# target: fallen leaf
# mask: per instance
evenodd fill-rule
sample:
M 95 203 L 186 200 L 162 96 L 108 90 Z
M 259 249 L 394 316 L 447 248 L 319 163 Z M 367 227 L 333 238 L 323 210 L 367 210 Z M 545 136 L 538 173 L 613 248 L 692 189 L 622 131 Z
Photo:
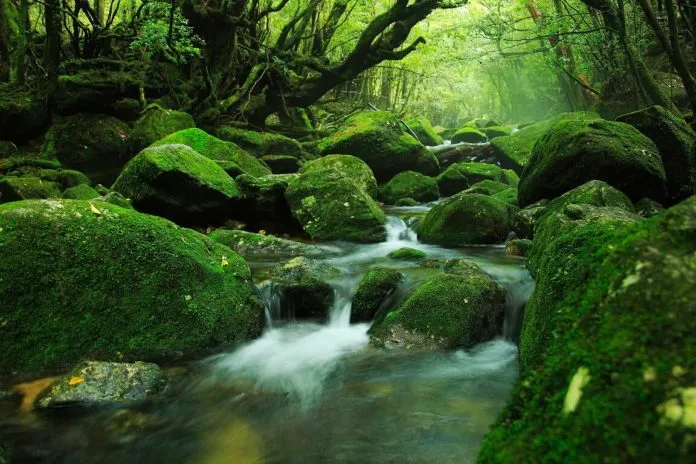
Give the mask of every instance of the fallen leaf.
M 221 260 L 221 266 L 223 267 L 227 267 L 229 264 L 227 257 L 223 256 Z
M 103 213 L 92 204 L 90 202 L 90 210 L 94 213 L 100 215 Z
M 71 378 L 68 383 L 71 386 L 77 385 L 85 381 L 85 378 L 83 377 L 77 376 Z

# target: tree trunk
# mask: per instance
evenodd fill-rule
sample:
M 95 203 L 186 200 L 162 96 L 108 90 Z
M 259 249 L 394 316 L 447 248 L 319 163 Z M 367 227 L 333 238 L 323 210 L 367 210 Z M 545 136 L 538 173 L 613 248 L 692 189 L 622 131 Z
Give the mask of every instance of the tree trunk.
M 53 116 L 56 106 L 56 96 L 58 88 L 58 77 L 61 58 L 60 52 L 61 46 L 61 23 L 60 0 L 46 0 L 45 5 L 45 21 L 46 37 L 44 63 L 44 67 L 46 71 L 46 92 L 49 120 Z
M 15 68 L 16 66 L 15 77 L 16 83 L 20 85 L 24 85 L 26 80 L 26 65 L 27 39 L 27 35 L 30 28 L 29 5 L 27 0 L 21 0 L 19 10 L 18 39 L 15 54 Z
M 10 43 L 11 39 L 10 34 L 10 24 L 12 12 L 12 5 L 10 5 L 8 1 L 4 0 L 0 3 L 0 82 L 6 82 L 10 80 L 11 62 L 11 51 Z

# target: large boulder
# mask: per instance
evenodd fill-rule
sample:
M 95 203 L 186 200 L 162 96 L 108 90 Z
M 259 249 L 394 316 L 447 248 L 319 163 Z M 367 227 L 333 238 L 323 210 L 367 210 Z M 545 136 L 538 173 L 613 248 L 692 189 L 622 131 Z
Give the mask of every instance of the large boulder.
M 420 202 L 427 202 L 439 199 L 439 192 L 437 183 L 434 178 L 412 171 L 405 171 L 398 174 L 391 179 L 384 185 L 380 188 L 380 199 L 387 204 L 395 204 L 399 199 L 410 198 Z
M 300 169 L 299 173 L 305 173 L 323 169 L 334 168 L 341 172 L 347 178 L 351 179 L 375 199 L 377 195 L 377 183 L 370 167 L 362 159 L 349 155 L 328 155 L 306 163 Z
M 235 252 L 191 230 L 181 228 L 166 220 L 102 202 L 67 200 L 31 200 L 0 205 L 0 253 L 4 257 L 0 270 L 0 298 L 2 302 L 0 334 L 0 373 L 25 372 L 69 366 L 85 358 L 109 360 L 146 360 L 195 352 L 218 345 L 242 343 L 259 334 L 263 325 L 263 308 L 256 297 L 248 266 Z
M 131 135 L 131 142 L 133 154 L 149 146 L 153 143 L 171 134 L 187 129 L 196 127 L 195 123 L 191 115 L 187 113 L 163 108 L 154 104 L 149 106 L 135 123 Z
M 436 205 L 429 211 L 418 227 L 418 239 L 424 242 L 448 246 L 461 246 L 471 244 L 486 244 L 504 242 L 512 228 L 512 220 L 517 208 L 497 199 L 486 195 L 461 193 L 447 199 Z
M 77 366 L 66 375 L 59 378 L 40 394 L 34 405 L 39 409 L 44 409 L 77 406 L 85 407 L 106 406 L 112 406 L 121 403 L 141 402 L 164 391 L 168 382 L 167 377 L 160 367 L 152 363 L 137 362 L 133 363 L 86 361 Z
M 545 198 L 554 198 L 590 180 L 602 180 L 622 191 L 634 201 L 647 197 L 660 201 L 664 199 L 667 193 L 665 173 L 659 153 L 654 143 L 634 128 L 627 124 L 596 119 L 592 120 L 563 120 L 551 127 L 547 133 L 539 139 L 534 148 L 531 160 L 524 170 L 519 185 L 519 203 L 523 207 Z
M 101 197 L 101 194 L 87 184 L 81 184 L 74 187 L 71 187 L 65 190 L 62 195 L 62 198 L 68 199 L 83 200 L 91 200 L 96 198 Z
M 454 195 L 461 192 L 469 187 L 469 180 L 461 171 L 454 166 L 450 166 L 446 170 L 442 172 L 435 178 L 438 188 L 441 197 L 446 197 Z
M 399 119 L 391 113 L 387 112 L 368 111 L 356 114 L 349 118 L 339 130 L 319 143 L 319 149 L 322 155 L 337 153 L 356 156 L 366 162 L 373 172 L 378 182 L 384 182 L 400 172 L 408 170 L 419 172 L 426 175 L 436 175 L 438 168 L 438 162 L 436 157 L 423 145 L 405 132 L 405 128 Z
M 137 210 L 165 217 L 179 223 L 205 225 L 219 223 L 232 216 L 242 197 L 241 193 L 234 180 L 230 177 L 213 161 L 199 154 L 190 147 L 183 145 L 165 145 L 145 149 L 128 163 L 114 184 L 112 189 L 131 199 L 134 206 Z
M 351 322 L 366 322 L 372 320 L 380 309 L 385 305 L 389 303 L 390 298 L 394 293 L 404 277 L 400 272 L 394 269 L 381 267 L 376 267 L 368 270 L 361 279 L 351 300 Z
M 200 154 L 212 160 L 230 162 L 237 165 L 241 173 L 259 177 L 271 174 L 271 170 L 266 165 L 231 142 L 225 142 L 197 128 L 190 128 L 169 135 L 153 143 L 153 147 L 165 145 L 180 144 L 188 146 Z
M 39 178 L 27 176 L 20 177 L 10 176 L 0 177 L 0 203 L 32 199 L 41 199 L 61 197 L 60 187 L 57 183 L 43 180 Z
M 234 180 L 244 196 L 243 207 L 239 217 L 246 221 L 249 228 L 257 230 L 264 230 L 279 233 L 302 232 L 302 227 L 292 213 L 289 205 L 285 198 L 285 193 L 290 182 L 299 176 L 292 174 L 290 175 L 271 175 L 258 178 L 248 175 L 240 175 Z
M 459 162 L 450 166 L 447 170 L 455 170 L 460 173 L 465 177 L 470 185 L 487 180 L 505 183 L 510 186 L 517 186 L 519 179 L 517 175 L 512 170 L 506 170 L 494 164 L 478 162 Z
M 55 158 L 65 167 L 83 172 L 95 183 L 110 185 L 116 178 L 123 167 L 133 155 L 130 142 L 131 129 L 125 123 L 111 116 L 96 114 L 82 113 L 56 120 L 49 129 L 46 135 L 43 148 L 43 156 L 50 159 Z
M 396 310 L 389 313 L 370 329 L 371 342 L 379 346 L 393 345 L 423 349 L 444 349 L 469 348 L 477 344 L 491 339 L 500 334 L 502 330 L 506 299 L 504 290 L 475 263 L 463 260 L 456 260 L 445 266 L 445 274 L 434 276 L 427 280 Z
M 219 138 L 229 142 L 233 142 L 240 147 L 257 156 L 272 155 L 287 155 L 302 158 L 305 154 L 300 143 L 293 139 L 282 135 L 269 132 L 260 132 L 229 126 L 221 126 L 216 129 L 215 133 Z
M 312 238 L 323 240 L 343 240 L 361 242 L 378 242 L 384 240 L 386 233 L 384 226 L 386 219 L 382 210 L 364 189 L 337 169 L 331 168 L 306 172 L 290 182 L 285 194 L 293 215 Z
M 684 120 L 659 106 L 654 106 L 642 110 L 620 116 L 616 120 L 631 125 L 648 137 L 655 143 L 658 149 L 665 169 L 668 193 L 668 204 L 674 204 L 696 193 L 696 156 L 694 149 L 696 134 Z
M 514 170 L 518 173 L 521 173 L 530 160 L 533 148 L 538 139 L 545 134 L 553 125 L 562 120 L 591 120 L 599 118 L 598 114 L 591 112 L 575 112 L 573 113 L 564 113 L 543 121 L 523 127 L 508 136 L 499 136 L 491 140 L 491 146 L 497 158 L 503 167 Z
M 440 135 L 436 133 L 429 120 L 423 117 L 415 117 L 408 120 L 407 124 L 411 130 L 418 138 L 421 143 L 427 146 L 436 146 L 443 143 L 443 139 Z
M 482 463 L 510 463 L 544 461 L 551 457 L 559 462 L 606 462 L 692 462 L 695 455 L 693 435 L 694 386 L 696 382 L 696 288 L 693 284 L 696 279 L 696 198 L 692 197 L 656 217 L 626 225 L 589 223 L 559 237 L 546 251 L 534 293 L 539 300 L 530 302 L 527 309 L 534 308 L 540 316 L 523 327 L 522 341 L 540 329 L 545 331 L 543 356 L 527 357 L 525 344 L 519 347 L 524 369 L 508 404 L 484 442 L 478 460 Z
M 453 143 L 483 143 L 487 141 L 487 137 L 485 133 L 475 128 L 469 127 L 464 127 L 460 129 L 452 136 L 451 141 Z

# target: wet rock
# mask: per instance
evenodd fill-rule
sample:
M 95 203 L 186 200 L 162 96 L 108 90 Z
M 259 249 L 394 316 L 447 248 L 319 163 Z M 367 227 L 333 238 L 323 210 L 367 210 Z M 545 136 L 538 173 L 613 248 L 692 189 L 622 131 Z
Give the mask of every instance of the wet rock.
M 412 198 L 417 201 L 422 202 L 436 201 L 439 197 L 439 192 L 437 183 L 435 179 L 413 171 L 406 171 L 398 174 L 387 182 L 380 190 L 380 199 L 387 204 L 394 204 L 399 200 L 403 198 Z
M 280 287 L 282 307 L 287 309 L 291 317 L 302 319 L 324 319 L 328 317 L 328 313 L 334 301 L 334 291 L 328 280 L 339 277 L 341 272 L 330 265 L 304 257 L 297 257 L 275 267 L 271 279 Z
M 526 257 L 533 244 L 532 240 L 524 239 L 513 239 L 506 242 L 505 247 L 505 252 L 513 256 Z
M 420 250 L 408 247 L 403 247 L 389 253 L 388 256 L 393 259 L 409 261 L 416 261 L 424 259 L 428 256 L 426 253 Z
M 41 394 L 34 407 L 42 409 L 71 406 L 104 406 L 118 403 L 143 401 L 164 391 L 167 385 L 167 378 L 163 371 L 155 364 L 142 362 L 126 363 L 91 361 L 86 361 L 75 367 L 69 374 L 60 378 Z
M 381 308 L 387 304 L 402 280 L 403 276 L 400 272 L 394 269 L 380 267 L 376 267 L 369 270 L 361 279 L 352 298 L 351 315 L 351 322 L 366 322 L 372 320 Z
M 39 136 L 43 133 L 48 122 L 48 113 L 45 98 L 24 86 L 16 86 L 0 82 L 0 139 L 20 143 Z

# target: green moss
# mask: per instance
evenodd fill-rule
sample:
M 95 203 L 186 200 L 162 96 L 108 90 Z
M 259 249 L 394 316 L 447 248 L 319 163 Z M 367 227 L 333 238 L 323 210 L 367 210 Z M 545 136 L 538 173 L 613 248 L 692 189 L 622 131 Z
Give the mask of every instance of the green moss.
M 386 233 L 384 229 L 386 218 L 379 206 L 365 191 L 352 180 L 347 178 L 335 168 L 306 172 L 290 183 L 285 195 L 292 212 L 307 233 L 314 238 L 325 240 L 344 240 L 362 242 L 377 242 L 383 240 Z
M 95 183 L 109 184 L 113 182 L 122 168 L 132 156 L 129 140 L 131 131 L 127 125 L 119 120 L 110 116 L 83 113 L 62 118 L 54 122 L 45 137 L 44 145 L 42 149 L 42 157 L 49 159 L 57 159 L 65 167 L 83 172 Z
M 500 125 L 495 125 L 484 128 L 484 132 L 486 136 L 490 141 L 498 137 L 511 135 L 512 130 L 509 127 Z
M 269 155 L 285 155 L 297 157 L 301 157 L 305 154 L 299 142 L 286 136 L 269 132 L 258 132 L 230 126 L 217 127 L 215 133 L 219 138 L 236 144 L 242 148 L 258 156 Z
M 25 172 L 25 170 L 29 170 L 32 172 L 42 169 L 51 169 L 55 170 L 60 169 L 61 166 L 59 162 L 55 160 L 48 160 L 40 158 L 36 158 L 31 156 L 23 156 L 20 155 L 14 156 L 0 162 L 0 171 L 8 172 L 17 171 Z
M 487 180 L 506 183 L 512 178 L 501 168 L 494 164 L 478 162 L 461 162 L 451 165 L 449 169 L 454 169 L 463 175 L 467 180 L 470 185 Z
M 420 250 L 408 247 L 403 247 L 389 253 L 388 257 L 398 260 L 415 261 L 421 260 L 426 258 L 427 254 Z
M 526 257 L 533 244 L 532 240 L 524 239 L 514 239 L 509 241 L 505 245 L 505 252 L 511 255 L 522 257 Z
M 299 172 L 304 173 L 325 169 L 334 168 L 340 172 L 347 178 L 353 180 L 356 184 L 362 188 L 374 199 L 377 195 L 377 183 L 370 167 L 362 160 L 356 157 L 348 155 L 328 155 L 304 164 Z
M 516 188 L 507 188 L 492 195 L 492 197 L 497 199 L 503 202 L 516 207 L 518 206 L 518 193 Z
M 552 199 L 592 179 L 604 181 L 624 192 L 635 201 L 647 196 L 660 202 L 666 195 L 665 172 L 657 149 L 654 143 L 630 125 L 597 119 L 593 120 L 562 120 L 550 128 L 546 135 L 542 136 L 535 145 L 532 157 L 521 178 L 519 188 L 520 205 L 525 206 L 543 198 Z
M 497 193 L 510 189 L 509 186 L 500 182 L 491 180 L 484 180 L 476 183 L 470 186 L 470 188 L 465 192 L 470 193 L 477 193 L 491 196 Z
M 174 144 L 182 144 L 190 147 L 200 154 L 212 160 L 233 162 L 245 173 L 257 177 L 261 177 L 265 175 L 271 174 L 271 170 L 264 164 L 251 155 L 245 152 L 233 143 L 223 141 L 197 128 L 190 128 L 169 135 L 151 145 L 152 147 Z
M 41 200 L 10 203 L 0 206 L 0 252 L 4 257 L 0 272 L 0 299 L 4 302 L 0 330 L 0 371 L 5 373 L 50 369 L 72 365 L 82 359 L 138 360 L 185 354 L 221 344 L 241 343 L 260 333 L 263 321 L 263 309 L 254 295 L 249 269 L 243 259 L 230 250 L 191 230 L 179 228 L 169 221 L 105 203 L 69 200 Z
M 326 319 L 335 297 L 333 287 L 326 281 L 337 278 L 341 275 L 339 270 L 325 263 L 300 256 L 278 265 L 273 269 L 271 277 L 274 283 L 280 287 L 281 299 L 281 307 L 288 311 L 290 316 L 296 318 Z
M 505 301 L 505 294 L 501 287 L 476 265 L 471 263 L 467 266 L 457 266 L 456 272 L 432 277 L 423 283 L 396 311 L 389 313 L 381 323 L 370 328 L 371 342 L 380 346 L 396 340 L 420 348 L 444 347 L 449 349 L 458 348 L 467 348 L 497 336 L 502 329 Z
M 512 218 L 516 210 L 513 206 L 507 204 L 495 198 L 479 194 L 462 193 L 449 198 L 434 206 L 425 217 L 419 227 L 418 236 L 420 241 L 449 246 L 458 246 L 470 244 L 483 244 L 503 242 L 512 228 Z
M 10 202 L 28 199 L 40 199 L 60 197 L 60 187 L 58 184 L 33 177 L 21 177 L 7 176 L 5 177 L 0 177 L 0 202 Z
M 406 171 L 398 174 L 387 182 L 380 190 L 380 199 L 388 204 L 393 204 L 403 198 L 412 198 L 417 201 L 424 202 L 433 201 L 439 199 L 439 192 L 437 183 L 435 179 L 413 171 Z
M 404 207 L 408 207 L 417 206 L 421 203 L 411 198 L 401 198 L 395 202 L 395 206 Z
M 403 275 L 398 271 L 390 268 L 376 267 L 369 270 L 361 279 L 351 300 L 351 322 L 363 322 L 372 320 L 375 315 L 385 302 L 394 292 L 403 279 Z
M 519 183 L 519 177 L 515 171 L 508 169 L 503 169 L 502 173 L 502 177 L 500 181 L 512 187 L 518 188 Z
M 465 175 L 460 170 L 455 167 L 450 166 L 436 177 L 439 192 L 442 197 L 446 197 L 454 195 L 461 192 L 469 187 L 469 181 Z
M 90 200 L 101 196 L 98 192 L 88 185 L 86 184 L 80 184 L 80 185 L 73 187 L 68 188 L 63 192 L 62 197 L 66 199 L 83 200 Z
M 661 213 L 665 210 L 664 206 L 657 202 L 648 198 L 644 198 L 635 203 L 635 208 L 638 215 L 642 217 L 647 218 L 652 217 Z
M 294 256 L 301 255 L 308 256 L 321 254 L 321 249 L 315 246 L 289 240 L 282 239 L 271 235 L 261 235 L 256 233 L 239 230 L 220 229 L 216 229 L 208 236 L 214 241 L 224 245 L 232 249 L 243 256 L 265 255 L 278 256 Z
M 48 122 L 48 114 L 45 96 L 38 94 L 24 86 L 17 86 L 0 82 L 0 139 L 18 143 L 25 142 L 32 138 L 37 137 L 43 133 Z
M 417 136 L 420 142 L 427 146 L 435 146 L 443 143 L 443 139 L 435 130 L 432 126 L 430 121 L 423 117 L 414 117 L 406 122 L 409 127 Z
M 50 169 L 42 169 L 38 171 L 38 176 L 42 179 L 58 183 L 63 190 L 80 185 L 90 185 L 91 183 L 90 179 L 84 174 L 78 171 L 72 170 L 56 169 L 58 170 Z
M 454 143 L 482 143 L 487 141 L 487 138 L 485 134 L 479 130 L 471 127 L 463 127 L 456 132 L 452 137 L 451 142 Z
M 135 122 L 131 136 L 133 153 L 136 153 L 157 141 L 169 135 L 179 131 L 195 127 L 195 123 L 192 117 L 188 114 L 183 112 L 165 109 L 157 105 L 150 105 L 139 119 Z
M 693 339 L 696 327 L 696 287 L 692 284 L 696 279 L 696 198 L 692 198 L 658 216 L 629 225 L 587 224 L 559 237 L 545 253 L 545 262 L 539 274 L 534 295 L 543 295 L 543 299 L 527 305 L 543 312 L 549 335 L 544 355 L 524 370 L 510 401 L 484 442 L 479 457 L 479 463 L 556 462 L 691 462 L 695 454 L 692 392 L 696 381 L 696 344 Z M 589 379 L 568 404 L 570 385 L 582 370 Z M 534 330 L 538 326 L 529 324 L 522 333 Z

